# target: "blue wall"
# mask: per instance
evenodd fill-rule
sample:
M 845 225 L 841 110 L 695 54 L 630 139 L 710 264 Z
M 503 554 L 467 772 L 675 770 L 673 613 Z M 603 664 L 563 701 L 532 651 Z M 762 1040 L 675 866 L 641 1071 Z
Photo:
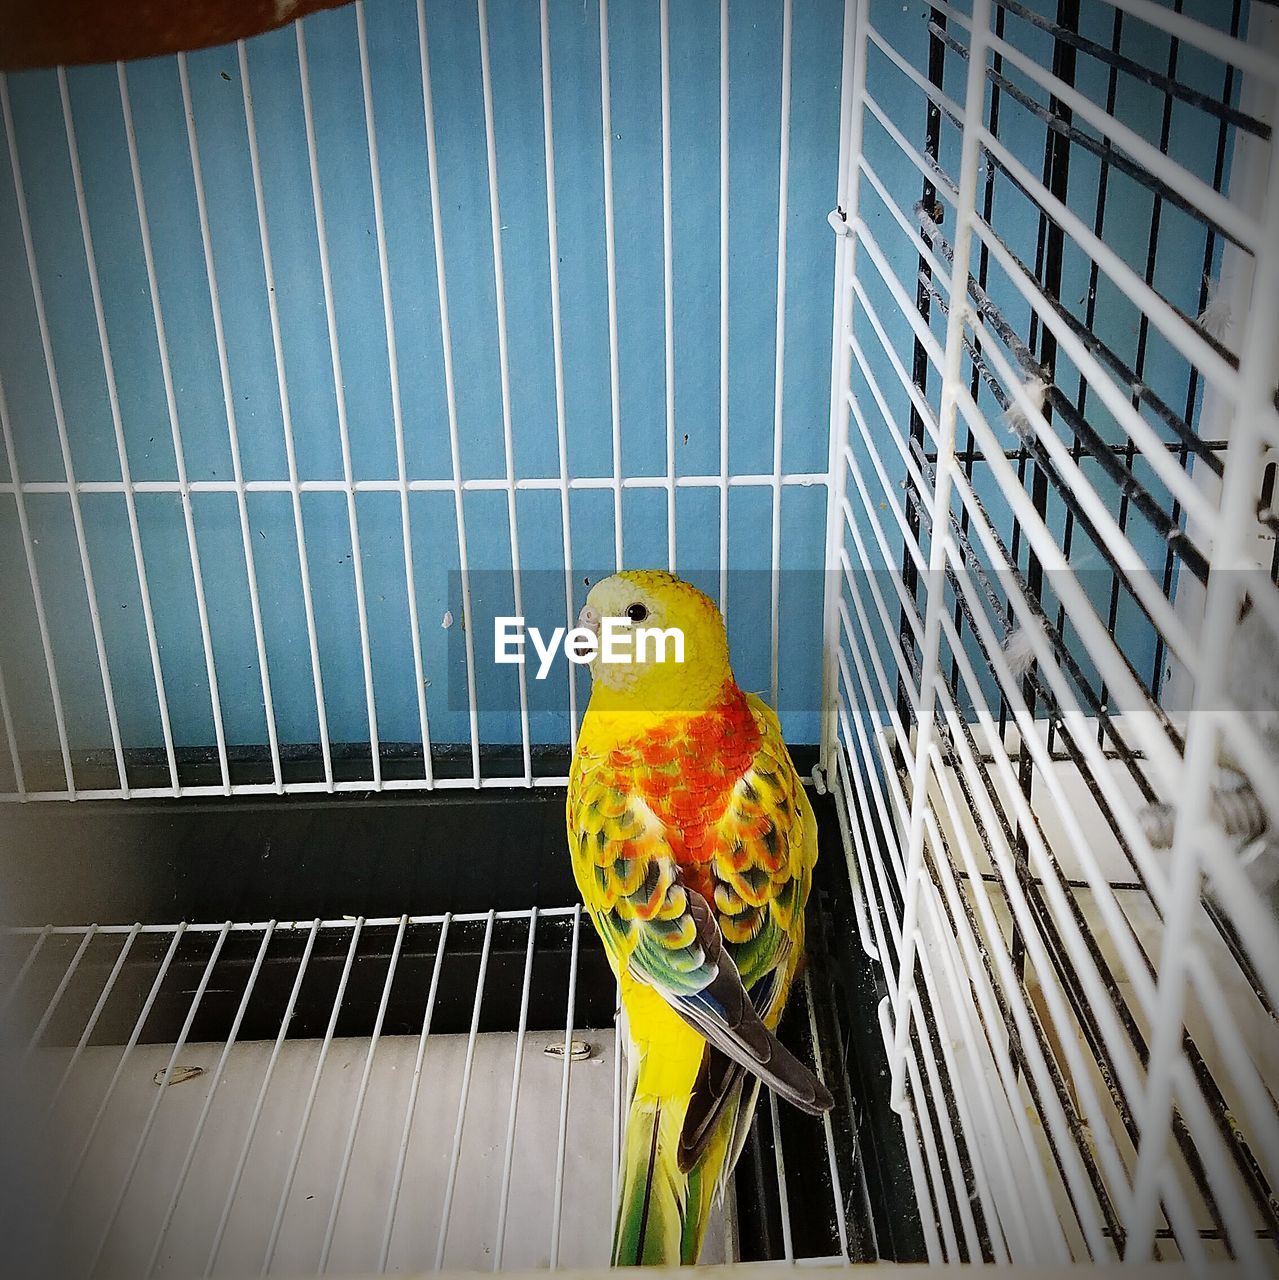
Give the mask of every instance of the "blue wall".
M 353 8 L 308 17 L 305 30 L 354 476 L 391 480 L 396 473 L 387 354 Z M 730 23 L 730 469 L 771 472 L 782 8 L 768 0 L 732 0 Z M 427 4 L 463 478 L 498 478 L 505 470 L 477 20 L 474 6 L 443 0 Z M 415 8 L 409 0 L 369 0 L 367 15 L 409 478 L 446 479 L 450 467 Z M 610 12 L 623 473 L 665 474 L 659 7 L 650 0 L 614 0 Z M 569 472 L 579 478 L 612 474 L 598 34 L 596 0 L 552 0 L 550 8 Z M 489 11 L 516 475 L 558 475 L 537 6 L 527 0 L 492 0 Z M 681 475 L 719 471 L 719 6 L 671 5 L 676 464 Z M 783 469 L 825 471 L 833 243 L 826 221 L 836 183 L 842 6 L 837 0 L 795 0 L 793 35 Z M 126 66 L 187 472 L 192 481 L 230 479 L 233 467 L 176 62 L 165 57 Z M 299 472 L 303 480 L 341 479 L 342 466 L 293 28 L 250 40 L 248 52 Z M 188 63 L 244 477 L 286 479 L 284 437 L 235 48 L 192 53 Z M 178 478 L 114 66 L 70 70 L 67 77 L 133 481 Z M 10 76 L 13 119 L 76 480 L 119 481 L 120 475 L 55 73 Z M 210 745 L 213 721 L 182 509 L 175 493 L 139 493 L 136 504 L 176 744 Z M 228 742 L 264 744 L 266 723 L 236 499 L 227 492 L 192 498 Z M 318 727 L 290 497 L 279 491 L 246 499 L 280 742 L 315 743 Z M 23 482 L 65 479 L 8 164 L 0 164 L 0 369 Z M 159 746 L 160 724 L 123 497 L 85 493 L 83 516 L 124 745 Z M 369 741 L 345 496 L 332 491 L 302 496 L 330 738 L 337 743 Z M 27 494 L 72 748 L 109 746 L 105 705 L 67 496 Z M 372 492 L 357 497 L 379 735 L 384 742 L 420 742 L 397 494 Z M 452 494 L 415 491 L 410 500 L 431 732 L 436 743 L 468 738 L 461 672 L 441 617 L 460 614 Z M 23 748 L 56 747 L 53 714 L 12 496 L 0 499 L 0 566 L 6 610 L 0 660 Z M 820 583 L 814 574 L 783 589 L 782 694 L 792 738 L 814 740 L 820 665 Z M 718 492 L 690 487 L 677 493 L 678 567 L 712 587 L 718 575 Z M 522 567 L 563 574 L 558 493 L 522 490 L 517 503 Z M 578 489 L 572 497 L 573 550 L 580 578 L 612 567 L 612 494 Z M 782 501 L 784 566 L 821 566 L 825 490 L 788 487 Z M 470 491 L 464 501 L 470 563 L 476 570 L 510 570 L 505 495 Z M 730 494 L 729 543 L 733 569 L 768 568 L 769 490 L 737 488 Z M 666 565 L 664 493 L 628 489 L 624 501 L 625 562 Z M 476 637 L 481 673 L 484 741 L 518 741 L 513 685 L 502 685 L 484 633 Z M 768 629 L 745 605 L 729 614 L 742 683 L 768 688 Z M 564 698 L 532 717 L 535 742 L 568 739 Z M 476 593 L 499 594 L 485 574 Z

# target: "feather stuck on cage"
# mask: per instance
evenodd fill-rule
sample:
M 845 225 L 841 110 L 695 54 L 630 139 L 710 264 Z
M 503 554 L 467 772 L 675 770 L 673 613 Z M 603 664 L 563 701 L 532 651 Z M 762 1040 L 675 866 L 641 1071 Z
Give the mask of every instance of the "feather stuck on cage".
M 1213 277 L 1206 272 L 1202 279 L 1205 291 L 1205 304 L 1197 319 L 1198 325 L 1213 338 L 1219 342 L 1223 341 L 1231 323 L 1232 311 L 1228 294 L 1227 283 L 1224 277 Z
M 1009 632 L 1003 643 L 1003 652 L 1013 677 L 1019 680 L 1025 676 L 1034 664 L 1036 659 L 1031 639 L 1026 627 L 1022 626 Z
M 1034 424 L 1030 415 L 1015 397 L 1010 402 L 1003 418 L 1003 426 L 1018 439 L 1026 440 L 1035 432 Z M 1042 373 L 1032 372 L 1026 378 L 1022 385 L 1022 392 L 1036 412 L 1042 413 L 1046 400 L 1049 385 Z

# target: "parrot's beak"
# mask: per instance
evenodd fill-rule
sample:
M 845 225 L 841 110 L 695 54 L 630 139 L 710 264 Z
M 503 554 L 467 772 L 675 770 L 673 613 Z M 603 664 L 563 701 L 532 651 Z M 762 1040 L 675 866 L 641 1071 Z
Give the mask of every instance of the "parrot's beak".
M 600 633 L 601 622 L 599 612 L 587 603 L 579 613 L 577 621 L 578 627 L 591 631 L 598 637 Z

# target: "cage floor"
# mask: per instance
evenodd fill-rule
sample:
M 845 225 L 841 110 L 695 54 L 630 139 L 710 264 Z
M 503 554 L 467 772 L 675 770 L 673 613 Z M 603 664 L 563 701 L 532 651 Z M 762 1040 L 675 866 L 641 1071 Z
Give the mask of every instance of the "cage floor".
M 508 1146 L 508 1120 L 517 1038 L 513 1032 L 477 1035 L 471 1056 L 470 1093 L 456 1171 L 450 1183 L 450 1157 L 470 1044 L 467 1035 L 432 1036 L 398 1187 L 397 1166 L 418 1044 L 412 1036 L 383 1037 L 375 1050 L 358 1125 L 353 1113 L 371 1042 L 365 1037 L 316 1040 L 288 1040 L 280 1049 L 240 1177 L 236 1175 L 254 1106 L 273 1053 L 271 1041 L 233 1046 L 215 1087 L 212 1076 L 225 1046 L 210 1041 L 185 1046 L 103 1256 L 106 1273 L 145 1274 L 203 1111 L 209 1111 L 153 1269 L 156 1275 L 254 1275 L 270 1250 L 273 1271 L 301 1275 L 316 1271 L 333 1217 L 328 1267 L 337 1273 L 425 1270 L 438 1254 L 446 1196 L 452 1201 L 442 1259 L 450 1269 L 490 1269 L 497 1263 L 503 1184 L 509 1175 L 501 1264 L 531 1269 L 549 1265 L 555 1212 L 567 1206 L 572 1226 L 560 1236 L 560 1265 L 598 1265 L 608 1258 L 614 1037 L 611 1031 L 578 1033 L 590 1045 L 590 1058 L 575 1063 L 566 1120 L 567 1140 L 562 1178 L 556 1188 L 563 1034 L 542 1031 L 526 1035 L 516 1129 Z M 133 1051 L 75 1184 L 75 1230 L 64 1262 L 70 1274 L 81 1274 L 91 1262 L 173 1049 L 171 1045 L 144 1045 Z M 66 1133 L 86 1133 L 119 1061 L 120 1049 L 105 1045 L 86 1050 L 60 1108 Z M 289 1174 L 307 1100 L 321 1054 L 325 1059 L 305 1135 Z M 58 1077 L 65 1065 L 65 1050 L 40 1052 L 38 1069 Z M 64 1144 L 55 1170 L 65 1184 L 79 1144 Z M 723 1255 L 718 1234 L 707 1254 Z
M 588 990 L 587 927 L 577 908 L 374 920 L 27 929 L 3 934 L 11 978 L 4 998 L 28 1076 L 22 1084 L 41 1132 L 42 1178 L 53 1215 L 50 1275 L 256 1275 L 584 1266 L 607 1264 L 625 1070 L 612 1027 L 582 1028 L 583 1015 L 613 1010 Z M 763 1193 L 739 1250 L 734 1197 L 710 1225 L 704 1261 L 755 1255 L 842 1261 L 849 1246 L 832 1124 L 777 1108 L 765 1095 L 742 1167 Z M 796 1021 L 815 1028 L 811 987 L 805 982 Z

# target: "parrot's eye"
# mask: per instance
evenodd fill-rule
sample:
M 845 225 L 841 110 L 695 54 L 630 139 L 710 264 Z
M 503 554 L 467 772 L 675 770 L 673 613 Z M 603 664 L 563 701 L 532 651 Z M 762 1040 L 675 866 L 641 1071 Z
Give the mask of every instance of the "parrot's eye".
M 636 602 L 628 606 L 625 612 L 627 617 L 634 623 L 642 623 L 648 616 L 648 609 L 642 603 Z

